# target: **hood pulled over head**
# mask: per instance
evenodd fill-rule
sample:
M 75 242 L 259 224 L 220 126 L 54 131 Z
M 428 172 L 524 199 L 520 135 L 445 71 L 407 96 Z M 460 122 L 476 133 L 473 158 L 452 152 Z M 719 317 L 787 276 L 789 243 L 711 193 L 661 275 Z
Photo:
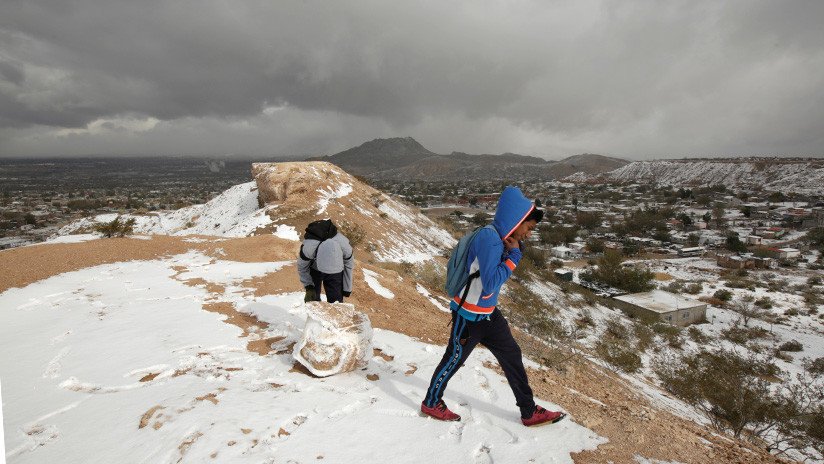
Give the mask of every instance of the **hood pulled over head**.
M 510 236 L 518 226 L 522 223 L 535 207 L 533 203 L 523 195 L 519 188 L 512 186 L 507 186 L 502 193 L 499 200 L 494 219 L 492 224 L 498 232 L 502 240 Z
M 337 229 L 331 219 L 327 219 L 325 220 L 320 220 L 310 223 L 305 230 L 304 239 L 311 239 L 321 241 L 334 237 L 337 233 Z

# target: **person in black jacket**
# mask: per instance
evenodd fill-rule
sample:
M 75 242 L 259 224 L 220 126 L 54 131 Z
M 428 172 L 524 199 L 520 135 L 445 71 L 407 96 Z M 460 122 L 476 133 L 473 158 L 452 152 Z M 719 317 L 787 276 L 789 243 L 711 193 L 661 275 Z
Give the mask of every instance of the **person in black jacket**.
M 351 296 L 352 288 L 354 263 L 353 250 L 347 238 L 339 232 L 333 222 L 329 219 L 312 222 L 307 226 L 297 262 L 297 266 L 301 282 L 306 290 L 304 301 L 319 301 L 322 285 L 328 302 L 342 302 L 343 298 Z

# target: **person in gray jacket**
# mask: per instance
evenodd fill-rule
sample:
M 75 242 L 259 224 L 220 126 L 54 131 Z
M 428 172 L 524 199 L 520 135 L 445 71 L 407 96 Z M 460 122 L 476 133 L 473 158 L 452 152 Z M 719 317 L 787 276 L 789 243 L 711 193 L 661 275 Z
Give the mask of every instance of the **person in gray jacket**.
M 297 262 L 300 280 L 306 290 L 305 301 L 320 301 L 321 284 L 323 286 L 328 302 L 342 302 L 344 297 L 350 297 L 352 289 L 354 261 L 352 248 L 347 238 L 339 232 L 330 219 L 312 222 L 307 226 Z

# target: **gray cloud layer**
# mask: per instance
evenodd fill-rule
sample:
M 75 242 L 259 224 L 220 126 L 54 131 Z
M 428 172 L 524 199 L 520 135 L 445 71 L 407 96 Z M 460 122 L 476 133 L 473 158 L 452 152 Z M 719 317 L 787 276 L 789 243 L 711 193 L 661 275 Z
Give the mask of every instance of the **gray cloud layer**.
M 824 1 L 565 1 L 501 1 L 429 2 L 345 1 L 323 2 L 222 1 L 6 0 L 0 6 L 0 155 L 118 153 L 285 154 L 333 152 L 378 136 L 411 135 L 435 151 L 518 152 L 558 157 L 586 151 L 635 157 L 740 154 L 823 154 L 824 144 Z

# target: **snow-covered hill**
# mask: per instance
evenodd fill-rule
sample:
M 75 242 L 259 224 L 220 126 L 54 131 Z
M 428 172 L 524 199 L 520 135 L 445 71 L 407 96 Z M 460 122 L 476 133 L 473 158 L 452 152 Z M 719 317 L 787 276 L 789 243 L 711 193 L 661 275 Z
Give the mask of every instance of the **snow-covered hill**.
M 444 264 L 436 255 L 455 242 L 449 234 L 408 206 L 400 203 L 327 163 L 255 164 L 255 182 L 235 186 L 204 205 L 137 218 L 138 236 L 101 240 L 92 235 L 61 236 L 49 243 L 0 251 L 0 365 L 7 458 L 10 462 L 375 462 L 728 462 L 774 463 L 776 459 L 754 446 L 713 433 L 683 403 L 663 393 L 645 373 L 615 374 L 604 362 L 579 352 L 603 335 L 604 326 L 620 313 L 543 279 L 521 273 L 507 283 L 500 303 L 510 318 L 515 297 L 545 311 L 562 326 L 575 326 L 586 312 L 593 328 L 581 336 L 576 362 L 555 366 L 541 354 L 549 345 L 513 322 L 513 331 L 528 355 L 557 370 L 526 361 L 537 402 L 570 413 L 563 422 L 534 430 L 521 426 L 512 394 L 490 353 L 479 347 L 451 383 L 444 399 L 465 419 L 458 423 L 441 423 L 418 415 L 420 400 L 448 336 L 448 315 L 439 286 L 418 271 Z M 309 375 L 291 356 L 292 347 L 304 329 L 307 314 L 294 262 L 303 225 L 322 216 L 364 236 L 358 250 L 353 293 L 346 301 L 372 320 L 374 353 L 365 370 L 321 379 Z M 86 220 L 64 231 L 80 231 L 93 223 Z M 391 261 L 418 262 L 414 265 L 397 265 Z
M 620 182 L 649 182 L 661 185 L 682 186 L 698 186 L 723 185 L 730 187 L 750 187 L 759 186 L 769 190 L 821 193 L 824 189 L 824 161 L 811 159 L 806 161 L 773 159 L 745 159 L 637 161 L 604 174 L 595 176 L 577 173 L 564 179 L 571 182 L 592 181 L 598 180 Z
M 363 183 L 338 167 L 326 162 L 258 163 L 253 166 L 254 181 L 234 186 L 203 205 L 196 205 L 172 211 L 141 215 L 123 215 L 136 219 L 135 232 L 141 234 L 173 235 L 177 236 L 196 235 L 231 237 L 241 237 L 264 234 L 273 234 L 284 239 L 297 241 L 306 225 L 313 220 L 332 217 L 343 231 L 363 235 L 362 247 L 368 247 L 377 259 L 382 261 L 409 262 L 421 262 L 441 254 L 455 244 L 454 238 L 417 210 Z M 61 236 L 89 231 L 94 224 L 113 220 L 118 214 L 106 214 L 76 221 L 62 228 L 57 235 Z
M 378 350 L 365 370 L 323 379 L 313 378 L 295 367 L 289 348 L 301 334 L 306 317 L 301 291 L 255 297 L 252 289 L 239 287 L 240 283 L 293 265 L 289 262 L 251 263 L 218 260 L 194 251 L 163 259 L 107 264 L 64 274 L 0 294 L 3 355 L 0 359 L 8 462 L 14 463 L 173 462 L 335 462 L 573 462 L 569 454 L 602 444 L 605 440 L 571 420 L 546 428 L 521 427 L 511 391 L 502 376 L 484 365 L 495 360 L 482 350 L 472 357 L 451 383 L 447 399 L 465 419 L 458 423 L 445 423 L 419 417 L 418 406 L 443 349 L 394 332 L 376 329 L 373 343 Z M 272 352 L 264 356 L 248 349 L 248 343 L 267 339 Z M 243 328 L 221 321 L 229 314 L 243 315 L 250 325 Z M 190 284 L 193 280 L 226 289 L 220 293 Z

